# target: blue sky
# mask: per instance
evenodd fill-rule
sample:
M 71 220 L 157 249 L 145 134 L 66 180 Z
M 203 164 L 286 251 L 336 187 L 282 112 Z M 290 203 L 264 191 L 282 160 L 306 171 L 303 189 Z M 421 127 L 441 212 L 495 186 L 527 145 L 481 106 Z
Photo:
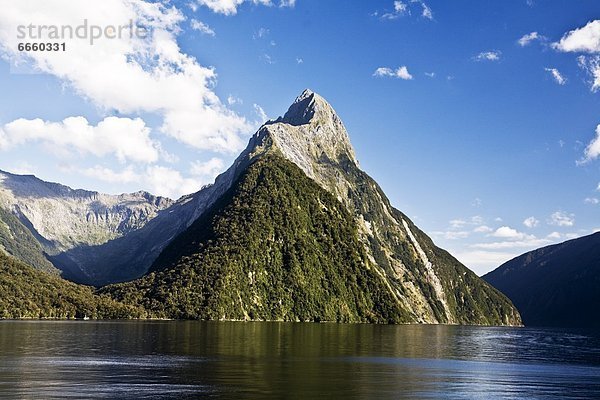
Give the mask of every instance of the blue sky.
M 33 173 L 43 179 L 111 193 L 144 190 L 173 197 L 196 190 L 226 168 L 263 120 L 281 115 L 304 88 L 310 88 L 328 99 L 345 123 L 363 168 L 379 182 L 395 206 L 407 214 L 438 243 L 480 274 L 527 250 L 594 232 L 599 227 L 600 141 L 596 129 L 600 122 L 600 21 L 600 4 L 596 1 L 560 1 L 520 0 L 496 2 L 466 1 L 292 1 L 194 0 L 147 3 L 141 0 L 108 0 L 91 6 L 68 0 L 11 2 L 1 0 L 0 33 L 0 169 L 21 173 Z M 85 40 L 67 39 L 68 51 L 33 55 L 18 52 L 15 27 L 20 24 L 79 24 L 84 18 L 103 27 L 135 18 L 152 27 L 153 37 L 130 41 L 100 38 L 91 47 Z

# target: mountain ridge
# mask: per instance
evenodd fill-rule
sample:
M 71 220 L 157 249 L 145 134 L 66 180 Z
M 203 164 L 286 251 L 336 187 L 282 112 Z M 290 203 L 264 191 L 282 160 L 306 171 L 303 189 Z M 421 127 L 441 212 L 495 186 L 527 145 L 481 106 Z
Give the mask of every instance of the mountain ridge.
M 597 288 L 600 283 L 600 232 L 554 245 L 546 246 L 523 254 L 505 263 L 482 277 L 484 279 L 507 295 L 519 309 L 526 325 L 539 326 L 584 327 L 600 327 L 600 321 L 594 317 L 600 304 L 600 293 Z

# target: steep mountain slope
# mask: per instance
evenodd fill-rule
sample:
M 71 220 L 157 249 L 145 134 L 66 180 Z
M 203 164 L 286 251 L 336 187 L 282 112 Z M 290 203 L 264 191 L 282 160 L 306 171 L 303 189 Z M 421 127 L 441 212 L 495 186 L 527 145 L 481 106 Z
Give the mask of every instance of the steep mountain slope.
M 266 156 L 253 163 L 228 192 L 206 213 L 166 248 L 155 264 L 166 267 L 137 281 L 110 287 L 105 290 L 124 302 L 142 305 L 161 317 L 215 319 L 240 319 L 363 322 L 410 322 L 409 315 L 394 299 L 382 278 L 373 270 L 358 240 L 357 232 L 351 216 L 337 200 L 308 178 L 295 165 L 277 156 Z
M 62 185 L 43 181 L 33 176 L 16 175 L 0 171 L 0 209 L 16 217 L 35 239 L 44 252 L 35 251 L 37 255 L 44 253 L 65 278 L 81 283 L 99 286 L 138 278 L 147 272 L 152 263 L 169 242 L 188 227 L 224 193 L 249 163 L 249 156 L 245 151 L 228 170 L 217 177 L 214 184 L 208 185 L 196 193 L 184 196 L 175 202 L 143 192 L 113 196 L 85 190 L 75 190 Z M 33 262 L 31 258 L 22 258 L 21 253 L 8 252 L 35 267 L 54 268 L 41 259 Z
M 90 287 L 75 284 L 67 281 L 53 274 L 49 274 L 35 269 L 0 251 L 0 319 L 9 318 L 13 319 L 24 318 L 52 318 L 59 319 L 88 317 L 101 319 L 112 318 L 135 318 L 146 315 L 140 308 L 125 305 L 105 296 L 97 296 Z
M 345 128 L 329 104 L 319 96 L 308 90 L 300 95 L 283 117 L 265 124 L 251 139 L 247 148 L 225 174 L 214 183 L 223 188 L 240 177 L 250 165 L 272 156 L 289 160 L 309 178 L 330 194 L 347 210 L 358 233 L 360 252 L 366 254 L 365 268 L 373 270 L 383 281 L 390 297 L 396 309 L 401 310 L 402 318 L 392 320 L 431 323 L 500 324 L 520 324 L 519 314 L 506 297 L 480 279 L 446 252 L 438 248 L 400 212 L 393 208 L 377 184 L 359 168 Z M 245 300 L 253 297 L 239 279 L 232 287 L 221 285 L 224 276 L 229 276 L 232 260 L 241 265 L 254 257 L 237 241 L 230 257 L 214 255 L 215 227 L 205 214 L 163 251 L 152 267 L 154 273 L 135 283 L 108 289 L 122 298 L 133 299 L 170 316 L 184 315 L 205 318 L 225 317 L 230 318 L 253 318 L 249 313 L 241 312 L 254 307 Z M 221 217 L 230 220 L 231 229 L 220 233 L 231 239 L 246 236 L 248 229 L 239 215 L 225 215 Z M 302 295 L 312 301 L 322 295 L 304 289 L 294 292 L 293 303 Z M 313 230 L 307 244 L 329 234 L 328 230 Z M 214 300 L 224 298 L 220 290 L 238 292 L 242 299 Z M 270 258 L 260 258 L 255 267 L 268 270 Z M 293 264 L 293 256 L 283 259 L 282 267 L 286 272 Z M 275 203 L 267 215 L 285 213 Z M 277 315 L 284 318 L 305 318 L 292 312 Z M 285 234 L 291 238 L 305 231 L 300 229 Z M 290 227 L 274 225 L 275 232 L 284 231 Z M 181 300 L 190 310 L 182 311 L 177 300 Z M 331 316 L 320 312 L 312 318 L 327 318 Z M 254 318 L 269 318 L 273 316 L 257 313 Z M 164 309 L 160 302 L 171 304 Z M 208 306 L 208 314 L 200 312 Z M 266 243 L 264 237 L 257 243 Z M 316 251 L 310 245 L 307 251 Z M 336 319 L 343 320 L 338 313 Z M 346 240 L 342 234 L 340 241 Z
M 37 240 L 18 218 L 8 211 L 4 209 L 0 208 L 0 251 L 4 250 L 7 253 L 35 268 L 43 271 L 58 274 L 60 271 L 53 266 L 51 262 L 47 259 L 43 248 Z
M 507 262 L 483 277 L 487 281 L 507 295 L 520 310 L 525 325 L 574 327 L 579 326 L 600 327 L 598 312 L 600 305 L 600 233 L 591 235 L 546 247 L 526 253 Z
M 60 184 L 45 182 L 31 175 L 16 175 L 0 171 L 0 207 L 5 226 L 24 228 L 28 231 L 27 242 L 32 236 L 38 244 L 32 247 L 41 247 L 55 266 L 63 271 L 63 276 L 82 281 L 93 280 L 96 270 L 103 270 L 102 266 L 95 265 L 95 261 L 105 255 L 80 250 L 100 246 L 137 230 L 144 226 L 162 211 L 173 204 L 171 200 L 141 192 L 113 196 L 85 190 L 74 190 Z M 39 260 L 34 262 L 20 253 L 7 249 L 8 252 L 36 267 L 44 264 L 44 270 L 49 265 Z M 20 224 L 16 224 L 14 218 L 10 218 L 9 214 L 16 218 Z

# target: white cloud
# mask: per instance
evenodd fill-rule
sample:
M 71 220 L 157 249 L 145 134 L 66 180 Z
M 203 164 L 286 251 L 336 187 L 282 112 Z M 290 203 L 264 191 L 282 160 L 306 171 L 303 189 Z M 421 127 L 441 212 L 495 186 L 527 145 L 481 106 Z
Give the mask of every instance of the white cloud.
M 411 10 L 408 3 L 404 1 L 395 0 L 393 4 L 393 12 L 388 12 L 382 13 L 380 17 L 382 19 L 393 20 L 405 15 L 411 15 Z M 410 0 L 410 3 L 420 5 L 421 9 L 421 16 L 429 20 L 433 20 L 433 13 L 430 7 L 422 0 Z M 379 12 L 376 12 L 372 15 L 376 16 L 379 15 Z
M 490 236 L 512 240 L 534 239 L 535 237 L 532 235 L 527 235 L 507 226 L 502 226 L 492 233 Z
M 524 225 L 529 228 L 533 228 L 538 226 L 539 224 L 539 220 L 538 220 L 534 217 L 532 216 L 527 218 L 523 221 L 523 225 Z
M 549 221 L 548 219 L 548 224 L 563 227 L 567 226 L 571 226 L 575 225 L 574 214 L 569 214 L 561 211 L 557 211 L 551 215 Z
M 401 1 L 394 1 L 394 11 L 398 13 L 403 13 L 407 11 L 408 6 L 404 3 Z
M 193 176 L 202 177 L 207 177 L 212 179 L 225 169 L 225 165 L 223 160 L 215 157 L 205 162 L 197 161 L 192 162 L 190 172 Z
M 260 57 L 260 58 L 268 64 L 275 64 L 276 62 L 269 54 L 265 53 Z
M 304 62 L 304 60 L 302 58 L 298 57 L 296 59 L 296 63 L 299 64 L 305 63 Z
M 229 105 L 242 104 L 243 104 L 243 100 L 235 96 L 231 95 L 230 94 L 227 98 L 227 102 Z
M 552 47 L 563 52 L 577 52 L 596 53 L 600 52 L 600 20 L 589 21 L 585 26 L 565 33 L 558 43 L 552 43 Z
M 145 172 L 143 178 L 145 183 L 149 188 L 150 192 L 157 195 L 173 198 L 178 198 L 183 194 L 187 194 L 197 192 L 204 184 L 208 183 L 206 179 L 198 178 L 186 178 L 178 171 L 167 167 L 154 165 L 148 167 Z
M 64 81 L 79 94 L 107 113 L 114 110 L 122 114 L 156 113 L 162 120 L 161 131 L 183 143 L 199 149 L 233 153 L 240 150 L 245 142 L 240 138 L 252 131 L 250 123 L 227 108 L 214 92 L 217 76 L 214 69 L 201 66 L 195 58 L 181 52 L 176 39 L 185 16 L 174 7 L 161 2 L 148 2 L 141 0 L 107 0 L 100 2 L 87 2 L 60 0 L 49 2 L 40 0 L 11 3 L 2 7 L 6 12 L 0 13 L 0 54 L 14 65 L 30 65 L 33 70 L 53 75 Z M 17 24 L 30 24 L 32 15 L 45 24 L 79 26 L 87 19 L 89 24 L 103 27 L 128 25 L 131 20 L 147 28 L 146 37 L 126 34 L 121 38 L 99 38 L 91 46 L 88 39 L 66 39 L 68 52 L 19 52 L 16 45 L 20 41 L 15 34 Z
M 201 21 L 195 19 L 191 19 L 190 24 L 191 28 L 205 35 L 212 36 L 214 37 L 216 34 L 214 30 L 208 25 L 204 23 Z
M 3 126 L 0 132 L 0 149 L 8 150 L 8 149 L 33 142 L 38 142 L 49 146 L 62 154 L 74 152 L 84 155 L 90 154 L 100 157 L 113 154 L 120 162 L 131 161 L 149 163 L 157 161 L 161 153 L 160 145 L 149 137 L 150 130 L 141 119 L 110 117 L 105 118 L 95 126 L 90 124 L 86 118 L 81 116 L 67 118 L 60 122 L 51 122 L 38 119 L 18 119 Z
M 402 66 L 394 70 L 390 68 L 386 67 L 381 67 L 377 68 L 373 75 L 377 77 L 392 77 L 401 79 L 406 80 L 412 80 L 413 76 L 408 72 L 407 66 Z
M 535 249 L 552 243 L 552 240 L 546 239 L 548 238 L 540 239 L 533 236 L 522 239 L 501 241 L 500 242 L 482 243 L 475 244 L 470 247 L 483 250 L 527 249 Z
M 596 128 L 596 136 L 587 146 L 584 151 L 584 155 L 582 159 L 578 161 L 578 164 L 583 164 L 594 160 L 600 156 L 600 123 Z M 600 191 L 600 183 L 598 188 Z
M 541 35 L 537 33 L 539 32 L 533 32 L 524 35 L 517 41 L 520 46 L 524 47 L 537 40 L 540 41 L 545 41 L 546 39 L 547 38 Z
M 600 88 L 600 56 L 593 56 L 587 57 L 582 55 L 577 58 L 579 67 L 583 69 L 591 78 L 591 85 L 590 90 L 593 92 L 597 92 Z
M 471 269 L 479 275 L 482 275 L 491 270 L 496 268 L 505 262 L 519 255 L 521 252 L 504 252 L 496 251 L 474 250 L 470 250 L 468 251 L 455 251 L 451 253 L 462 263 Z
M 275 4 L 270 0 L 197 0 L 198 4 L 208 7 L 211 11 L 222 14 L 227 15 L 235 15 L 237 12 L 240 5 L 246 2 L 256 5 L 272 6 Z M 279 7 L 294 7 L 296 0 L 280 0 Z
M 20 161 L 5 169 L 8 171 L 14 174 L 23 175 L 36 175 L 37 173 L 37 168 L 33 165 L 28 162 L 24 161 Z
M 451 240 L 464 239 L 470 236 L 470 232 L 466 231 L 437 231 L 431 233 L 437 237 L 442 237 L 447 240 Z
M 425 18 L 432 20 L 433 20 L 433 13 L 431 9 L 424 1 L 420 0 L 411 0 L 420 4 L 421 4 L 422 8 L 422 13 L 421 15 Z
M 386 19 L 391 20 L 396 19 L 401 16 L 410 13 L 409 8 L 408 10 L 408 5 L 402 1 L 394 1 L 393 5 L 394 7 L 394 11 L 392 12 L 382 14 L 380 18 L 382 19 Z
M 482 52 L 472 58 L 476 61 L 499 61 L 501 57 L 501 51 L 497 50 L 494 50 L 490 51 L 486 51 Z
M 271 31 L 267 28 L 261 27 L 253 35 L 253 39 L 256 40 L 264 38 L 268 36 L 270 32 Z
M 468 219 L 454 219 L 449 221 L 450 230 L 451 229 L 461 229 L 466 226 L 469 225 L 474 226 L 478 225 L 482 225 L 484 222 L 483 218 L 481 216 L 475 215 L 477 216 L 473 216 Z
M 258 115 L 259 119 L 260 122 L 263 123 L 267 121 L 268 119 L 268 117 L 266 113 L 263 108 L 259 105 L 258 104 L 254 104 L 253 106 L 257 115 Z
M 560 233 L 555 231 L 547 235 L 547 239 L 553 240 L 557 240 L 561 238 L 562 237 Z
M 294 7 L 296 2 L 296 0 L 280 0 L 279 7 Z
M 424 72 L 424 73 L 427 77 L 434 78 L 436 75 L 436 73 L 434 72 Z
M 450 221 L 449 220 L 450 227 L 453 229 L 459 229 L 466 225 L 467 223 L 468 222 L 462 219 L 454 219 Z
M 476 227 L 473 231 L 477 233 L 488 233 L 493 231 L 493 229 L 488 226 L 484 225 L 483 225 Z
M 553 77 L 556 83 L 560 85 L 565 85 L 567 81 L 567 79 L 555 68 L 545 68 L 545 71 L 550 72 Z
M 595 205 L 600 203 L 600 199 L 593 197 L 589 197 L 584 199 L 584 203 L 588 204 L 592 204 Z
M 141 176 L 134 171 L 133 167 L 129 166 L 121 171 L 117 171 L 100 165 L 97 165 L 91 168 L 87 168 L 81 171 L 83 175 L 106 182 L 113 183 L 126 183 L 137 182 L 141 180 Z

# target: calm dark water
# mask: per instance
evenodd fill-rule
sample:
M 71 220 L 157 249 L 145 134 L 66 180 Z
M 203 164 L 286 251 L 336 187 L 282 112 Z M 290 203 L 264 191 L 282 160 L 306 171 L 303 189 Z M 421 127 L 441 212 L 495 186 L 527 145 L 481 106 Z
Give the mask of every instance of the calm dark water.
M 499 328 L 435 326 L 395 326 L 265 323 L 153 322 L 6 322 L 0 322 L 0 398 L 203 398 L 322 398 L 363 399 L 412 398 L 478 398 L 482 399 L 541 398 L 600 398 L 600 336 L 597 332 Z

